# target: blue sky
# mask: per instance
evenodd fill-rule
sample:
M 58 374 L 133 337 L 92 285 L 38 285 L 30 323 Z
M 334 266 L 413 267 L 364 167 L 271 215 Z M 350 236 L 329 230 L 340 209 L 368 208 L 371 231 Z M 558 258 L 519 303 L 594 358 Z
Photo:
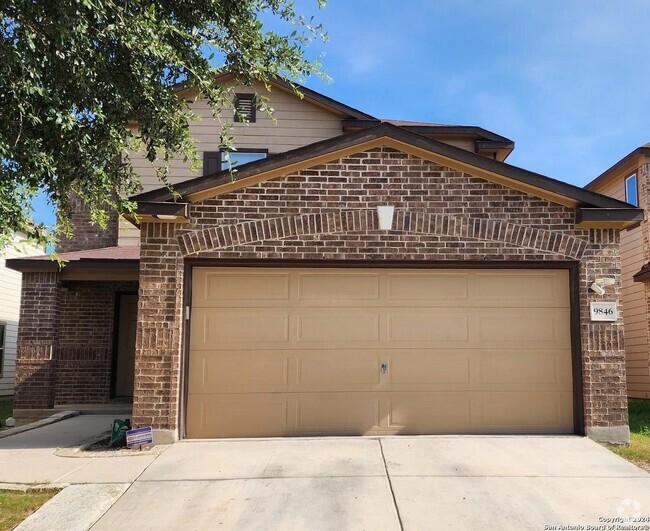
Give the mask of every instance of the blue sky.
M 640 145 L 650 141 L 650 40 L 644 26 L 650 16 L 650 0 L 533 1 L 525 0 L 411 0 L 405 1 L 369 0 L 341 1 L 331 0 L 319 15 L 329 33 L 329 42 L 320 47 L 326 53 L 323 65 L 334 81 L 329 85 L 315 80 L 307 85 L 379 117 L 384 117 L 481 126 L 514 140 L 517 147 L 507 162 L 581 186 Z
M 298 0 L 298 11 L 315 15 L 329 33 L 328 43 L 314 45 L 309 54 L 324 53 L 324 69 L 333 79 L 330 84 L 318 79 L 305 80 L 307 86 L 378 117 L 481 126 L 516 141 L 516 148 L 507 162 L 581 187 L 636 147 L 650 141 L 650 39 L 645 27 L 650 16 L 650 0 L 435 0 L 330 0 L 324 10 L 316 10 L 316 0 Z M 38 218 L 52 220 L 51 210 L 41 201 L 37 203 Z

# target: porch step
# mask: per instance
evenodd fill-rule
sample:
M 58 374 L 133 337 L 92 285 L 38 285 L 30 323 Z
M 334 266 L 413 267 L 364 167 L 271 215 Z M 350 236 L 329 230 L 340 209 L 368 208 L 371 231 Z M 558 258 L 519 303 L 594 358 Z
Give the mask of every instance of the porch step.
M 132 412 L 132 404 L 126 404 L 115 403 L 111 404 L 73 404 L 57 405 L 54 409 L 54 411 L 72 410 L 79 411 L 79 415 L 106 415 L 127 416 L 131 416 Z

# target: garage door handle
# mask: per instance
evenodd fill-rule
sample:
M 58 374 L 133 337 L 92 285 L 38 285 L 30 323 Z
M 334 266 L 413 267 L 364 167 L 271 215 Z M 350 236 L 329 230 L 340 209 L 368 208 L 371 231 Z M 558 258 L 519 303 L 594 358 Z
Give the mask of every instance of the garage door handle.
M 388 364 L 386 363 L 381 363 L 381 366 L 380 366 L 382 374 L 384 374 L 386 373 L 388 368 Z

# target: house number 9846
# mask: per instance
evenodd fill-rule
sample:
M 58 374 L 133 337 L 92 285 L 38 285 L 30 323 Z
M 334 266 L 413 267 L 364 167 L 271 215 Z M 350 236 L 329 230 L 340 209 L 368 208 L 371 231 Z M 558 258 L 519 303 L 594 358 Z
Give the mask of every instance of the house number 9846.
M 590 317 L 592 321 L 617 321 L 617 311 L 616 302 L 590 302 Z

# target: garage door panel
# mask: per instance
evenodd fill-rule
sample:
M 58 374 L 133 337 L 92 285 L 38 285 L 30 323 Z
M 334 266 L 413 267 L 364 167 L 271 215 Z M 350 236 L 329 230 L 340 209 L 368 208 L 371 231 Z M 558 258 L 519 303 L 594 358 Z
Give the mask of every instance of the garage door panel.
M 215 389 L 222 393 L 236 392 L 285 391 L 289 388 L 289 379 L 290 357 L 286 351 L 243 351 L 224 350 L 220 351 L 199 351 L 193 358 L 189 371 L 189 386 L 195 393 L 208 393 Z
M 346 387 L 350 390 L 369 390 L 380 384 L 380 355 L 375 353 L 360 351 L 335 351 L 324 353 L 320 351 L 308 351 L 300 353 L 295 353 L 296 373 L 295 390 L 341 390 Z
M 468 301 L 468 274 L 463 272 L 455 273 L 436 271 L 412 271 L 408 272 L 387 273 L 387 299 L 392 302 L 433 301 Z
M 330 303 L 340 301 L 375 301 L 379 299 L 379 273 L 346 273 L 342 272 L 338 274 L 326 273 L 299 273 L 297 275 L 297 283 L 298 287 L 297 298 L 300 301 Z
M 478 431 L 508 433 L 571 433 L 573 429 L 573 414 L 572 410 L 573 398 L 571 391 L 563 392 L 496 392 L 478 393 L 472 399 L 472 424 Z
M 291 434 L 289 422 L 288 407 L 286 396 L 282 394 L 239 394 L 231 395 L 209 394 L 199 395 L 189 394 L 188 399 L 187 433 L 189 438 L 232 437 L 282 436 Z
M 533 304 L 537 307 L 567 307 L 569 303 L 569 294 L 565 277 L 556 271 L 519 271 L 501 271 L 479 272 L 474 273 L 475 299 L 476 306 L 527 306 Z
M 470 383 L 470 351 L 466 351 L 435 349 L 423 349 L 421 350 L 402 350 L 396 353 L 387 354 L 388 364 L 388 383 L 391 390 L 396 390 L 402 388 L 406 390 L 412 389 L 416 386 L 427 388 L 443 386 L 456 386 L 461 385 L 466 388 Z
M 307 393 L 292 395 L 291 407 L 295 409 L 295 433 L 303 435 L 324 433 L 335 434 L 351 434 L 360 435 L 376 432 L 380 427 L 380 395 L 373 393 Z
M 388 397 L 387 431 L 394 433 L 414 434 L 441 433 L 467 433 L 470 429 L 470 401 L 468 395 L 457 393 L 424 393 L 410 392 L 408 393 L 391 393 Z
M 193 303 L 197 306 L 221 306 L 231 304 L 234 300 L 238 303 L 245 301 L 276 301 L 288 300 L 290 276 L 289 272 L 272 271 L 230 270 L 221 269 L 217 271 L 213 270 L 208 271 L 199 269 L 194 272 L 195 284 L 203 288 L 193 292 Z M 195 281 L 199 277 L 199 282 Z
M 215 345 L 228 348 L 228 344 L 247 345 L 262 345 L 272 343 L 287 343 L 289 339 L 289 331 L 290 315 L 288 310 L 276 309 L 197 308 L 192 311 L 191 346 L 192 350 L 213 349 Z
M 387 310 L 387 335 L 386 340 L 390 343 L 398 343 L 404 346 L 426 343 L 432 346 L 447 342 L 466 343 L 469 339 L 469 324 L 467 312 L 456 309 L 423 309 L 415 310 L 401 308 Z
M 308 343 L 324 343 L 333 348 L 342 348 L 349 342 L 358 343 L 377 343 L 380 339 L 380 316 L 378 311 L 372 309 L 364 310 L 341 308 L 334 309 L 330 308 L 318 310 L 306 309 L 296 316 L 297 322 L 297 342 L 301 344 Z
M 525 348 L 542 347 L 570 347 L 571 340 L 569 310 L 565 309 L 543 308 L 494 308 L 486 312 L 476 311 L 477 327 L 475 340 L 480 344 L 487 347 L 500 346 L 514 346 L 519 345 Z
M 513 349 L 509 350 L 492 350 L 479 352 L 476 359 L 477 365 L 475 372 L 477 385 L 497 390 L 506 386 L 510 389 L 522 388 L 523 390 L 534 388 L 541 390 L 556 390 L 571 391 L 572 385 L 572 372 L 571 359 L 567 357 L 564 350 L 528 350 Z

